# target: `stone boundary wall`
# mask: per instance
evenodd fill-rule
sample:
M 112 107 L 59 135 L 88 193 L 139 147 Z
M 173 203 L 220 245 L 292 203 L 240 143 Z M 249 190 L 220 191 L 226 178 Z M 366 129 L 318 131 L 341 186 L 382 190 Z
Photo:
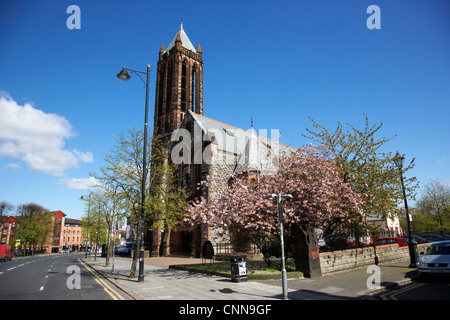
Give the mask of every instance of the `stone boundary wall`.
M 320 265 L 322 274 L 326 274 L 341 271 L 348 270 L 353 268 L 375 264 L 375 251 L 373 247 L 366 247 L 364 248 L 360 248 L 329 252 L 320 253 Z M 379 263 L 382 263 L 409 258 L 409 251 L 408 246 L 400 247 L 396 244 L 390 245 L 376 246 L 376 253 Z M 420 252 L 423 252 L 429 244 L 417 244 L 417 251 L 420 257 Z

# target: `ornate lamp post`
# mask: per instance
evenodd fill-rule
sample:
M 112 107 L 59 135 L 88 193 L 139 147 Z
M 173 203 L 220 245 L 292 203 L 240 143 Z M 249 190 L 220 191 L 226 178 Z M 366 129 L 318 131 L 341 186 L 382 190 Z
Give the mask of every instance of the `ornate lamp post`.
M 417 252 L 415 244 L 413 242 L 412 234 L 411 219 L 409 214 L 406 195 L 405 190 L 402 170 L 405 158 L 404 155 L 400 155 L 397 150 L 397 152 L 393 159 L 395 164 L 398 168 L 400 173 L 401 182 L 403 194 L 405 209 L 407 219 L 408 231 L 408 243 L 410 258 L 410 263 L 409 268 L 417 268 Z
M 140 242 L 139 246 L 140 250 L 139 259 L 139 269 L 138 282 L 144 281 L 144 227 L 145 213 L 144 209 L 145 199 L 145 190 L 147 171 L 146 162 L 147 144 L 148 120 L 148 109 L 149 87 L 150 65 L 148 64 L 146 72 L 130 69 L 123 67 L 121 71 L 116 76 L 122 81 L 126 81 L 131 78 L 127 71 L 130 71 L 134 73 L 139 76 L 144 83 L 146 87 L 145 113 L 144 124 L 144 135 L 143 158 L 142 180 L 141 187 L 141 206 L 140 204 L 141 211 L 140 224 L 141 222 L 140 235 Z M 146 80 L 143 79 L 140 74 L 146 74 Z

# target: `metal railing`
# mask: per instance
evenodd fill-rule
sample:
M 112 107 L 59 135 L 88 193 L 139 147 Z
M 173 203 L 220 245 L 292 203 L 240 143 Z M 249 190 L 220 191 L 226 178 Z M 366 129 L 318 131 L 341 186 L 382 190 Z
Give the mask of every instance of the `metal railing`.
M 257 246 L 251 243 L 250 243 L 243 245 L 235 245 L 229 242 L 226 242 L 222 243 L 214 243 L 213 246 L 215 255 L 220 254 L 234 254 L 240 252 L 242 252 L 254 254 L 260 253 L 260 251 Z

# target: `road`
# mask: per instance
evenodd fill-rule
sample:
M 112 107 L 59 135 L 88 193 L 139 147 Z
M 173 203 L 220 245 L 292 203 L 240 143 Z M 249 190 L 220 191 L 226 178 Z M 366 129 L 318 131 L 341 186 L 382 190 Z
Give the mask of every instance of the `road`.
M 0 300 L 130 300 L 131 298 L 103 278 L 85 264 L 79 260 L 84 254 L 71 253 L 69 254 L 52 254 L 27 257 L 14 258 L 9 262 L 0 262 Z
M 446 300 L 450 300 L 450 276 L 435 275 L 435 277 L 420 278 L 412 281 L 411 283 L 393 288 L 372 297 L 378 300 Z

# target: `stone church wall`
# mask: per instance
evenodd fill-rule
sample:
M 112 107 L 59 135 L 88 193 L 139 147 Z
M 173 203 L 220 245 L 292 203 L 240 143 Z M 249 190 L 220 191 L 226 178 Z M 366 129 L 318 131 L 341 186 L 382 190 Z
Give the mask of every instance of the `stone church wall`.
M 236 155 L 218 150 L 217 150 L 215 145 L 212 149 L 212 160 L 209 166 L 209 175 L 210 179 L 208 191 L 208 200 L 211 201 L 213 200 L 225 190 L 228 184 L 228 180 L 231 176 L 236 166 L 237 160 Z
M 228 184 L 228 180 L 233 172 L 237 162 L 237 157 L 233 154 L 217 150 L 217 146 L 212 145 L 212 160 L 209 166 L 209 173 L 210 179 L 208 191 L 208 201 L 212 201 L 224 191 Z M 229 232 L 221 228 L 217 228 L 209 227 L 209 239 L 217 251 L 218 250 L 231 242 L 231 238 Z

